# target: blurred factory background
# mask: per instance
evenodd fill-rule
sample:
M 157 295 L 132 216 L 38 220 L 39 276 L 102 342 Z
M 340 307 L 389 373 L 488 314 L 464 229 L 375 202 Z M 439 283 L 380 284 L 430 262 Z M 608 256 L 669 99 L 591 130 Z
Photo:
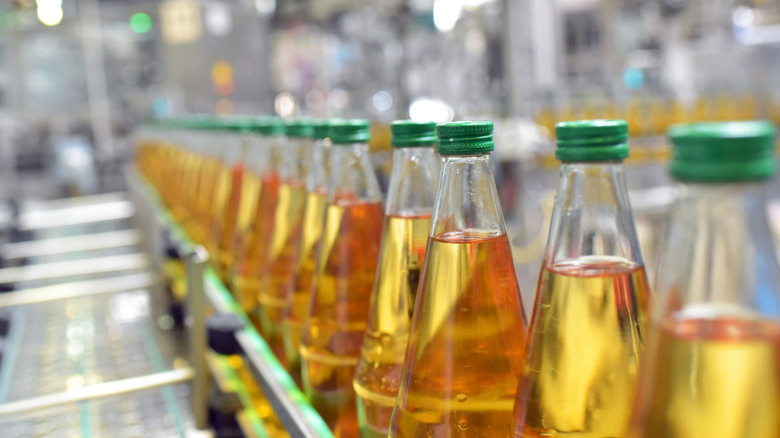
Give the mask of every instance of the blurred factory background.
M 620 118 L 629 121 L 631 156 L 626 162 L 626 173 L 639 236 L 651 280 L 673 190 L 665 169 L 669 154 L 664 132 L 675 122 L 768 119 L 780 124 L 780 0 L 0 0 L 0 248 L 0 293 L 0 312 L 0 416 L 3 436 L 49 436 L 68 427 L 73 436 L 157 436 L 184 436 L 191 425 L 188 400 L 204 408 L 206 395 L 179 385 L 204 374 L 193 359 L 184 367 L 185 345 L 177 328 L 183 327 L 183 291 L 170 306 L 156 290 L 162 270 L 172 292 L 204 288 L 195 281 L 207 262 L 196 252 L 181 255 L 168 226 L 164 240 L 154 205 L 130 169 L 140 128 L 145 121 L 194 113 L 367 118 L 372 120 L 374 161 L 385 181 L 391 162 L 389 123 L 393 120 L 492 120 L 496 125 L 496 148 L 493 159 L 518 277 L 529 310 L 538 275 L 560 165 L 554 157 L 553 128 L 558 121 L 586 118 Z M 121 402 L 55 399 L 62 393 L 104 383 L 109 387 L 119 379 L 160 375 L 177 385 Z M 769 213 L 780 237 L 780 179 L 776 179 Z M 49 407 L 35 410 L 28 400 L 33 397 Z M 33 416 L 10 422 L 7 418 L 33 411 Z
M 446 120 L 480 118 L 533 121 L 502 124 L 501 157 L 526 152 L 539 146 L 535 143 L 557 120 L 599 116 L 628 118 L 634 137 L 659 135 L 673 121 L 780 117 L 780 0 L 392 0 L 209 0 L 4 0 L 0 7 L 0 116 L 5 147 L 6 180 L 13 166 L 25 184 L 3 184 L 4 189 L 48 197 L 56 185 L 27 183 L 54 166 L 96 165 L 96 176 L 59 170 L 58 177 L 75 180 L 55 187 L 81 192 L 111 191 L 122 187 L 117 167 L 131 152 L 128 134 L 144 119 L 183 113 L 276 113 L 282 116 L 366 116 L 381 124 L 399 118 Z
M 633 145 L 629 181 L 642 230 L 645 209 L 650 217 L 668 198 L 663 135 L 670 124 L 695 120 L 780 119 L 780 0 L 272 0 L 4 0 L 0 9 L 0 189 L 5 198 L 47 198 L 123 190 L 125 180 L 121 170 L 132 154 L 132 131 L 145 120 L 188 113 L 253 114 L 325 117 L 367 117 L 373 120 L 378 167 L 389 168 L 389 121 L 400 118 L 438 121 L 488 119 L 496 121 L 498 177 L 504 207 L 518 245 L 534 245 L 533 258 L 544 243 L 545 214 L 557 170 L 550 134 L 556 121 L 599 117 L 628 119 Z

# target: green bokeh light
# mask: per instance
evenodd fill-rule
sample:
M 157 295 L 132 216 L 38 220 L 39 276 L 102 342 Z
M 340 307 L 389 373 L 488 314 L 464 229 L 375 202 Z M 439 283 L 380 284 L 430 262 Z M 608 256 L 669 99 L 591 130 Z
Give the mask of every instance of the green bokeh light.
M 144 13 L 137 13 L 132 15 L 129 21 L 130 28 L 136 33 L 141 34 L 147 33 L 151 30 L 153 26 L 153 22 L 151 18 L 148 14 Z

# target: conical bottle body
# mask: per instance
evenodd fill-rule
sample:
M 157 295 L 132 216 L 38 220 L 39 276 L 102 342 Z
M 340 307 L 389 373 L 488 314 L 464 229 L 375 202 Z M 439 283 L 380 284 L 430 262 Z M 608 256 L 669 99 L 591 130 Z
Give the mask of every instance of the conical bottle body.
M 564 158 L 545 256 L 541 270 L 525 355 L 523 375 L 517 392 L 515 437 L 536 438 L 548 436 L 602 438 L 625 436 L 644 342 L 647 309 L 650 293 L 629 203 L 621 160 L 627 155 L 625 121 L 589 121 L 558 124 L 560 157 Z M 612 153 L 591 157 L 587 133 L 579 140 L 582 157 L 568 157 L 566 128 L 583 129 L 592 129 L 597 142 L 609 137 L 611 130 L 619 132 L 609 145 L 592 144 L 593 151 L 613 147 Z
M 304 211 L 307 195 L 305 179 L 309 171 L 314 144 L 312 138 L 312 125 L 310 120 L 300 119 L 287 123 L 287 141 L 272 235 L 268 247 L 267 264 L 261 269 L 259 302 L 260 320 L 266 340 L 281 361 L 286 362 L 282 335 L 283 313 L 292 289 L 292 274 L 298 245 L 302 230 Z
M 334 143 L 334 167 L 329 188 L 329 198 L 308 315 L 303 331 L 300 347 L 303 387 L 313 404 L 338 437 L 357 437 L 358 433 L 354 393 L 352 383 L 363 340 L 376 270 L 384 215 L 381 194 L 366 143 L 344 140 L 338 129 L 350 131 L 368 129 L 367 123 L 347 121 L 340 125 L 331 125 L 331 138 Z
M 522 364 L 522 355 L 527 327 L 511 254 L 488 153 L 493 149 L 491 124 L 487 122 L 465 122 L 439 126 L 439 152 L 443 155 L 442 170 L 425 260 L 423 265 L 397 403 L 391 419 L 389 436 L 400 437 L 472 436 L 505 437 L 511 433 L 513 401 Z
M 291 277 L 292 287 L 283 312 L 283 338 L 286 361 L 291 374 L 295 379 L 300 380 L 300 354 L 299 349 L 303 326 L 308 313 L 311 292 L 328 201 L 328 187 L 331 171 L 332 149 L 326 133 L 318 136 L 312 156 L 311 169 L 307 178 L 307 191 L 302 223 L 300 240 Z M 315 135 L 319 127 L 327 130 L 327 122 L 315 126 Z
M 722 438 L 739 437 L 780 438 L 780 274 L 765 209 L 766 189 L 777 168 L 774 153 L 775 127 L 764 122 L 734 122 L 719 124 L 678 125 L 670 130 L 673 152 L 670 171 L 679 182 L 677 198 L 672 208 L 657 280 L 658 298 L 651 320 L 648 346 L 642 365 L 638 394 L 628 436 L 632 438 L 666 437 L 670 438 L 693 437 Z
M 438 160 L 433 146 L 436 140 L 435 123 L 417 123 L 409 121 L 397 121 L 390 126 L 393 131 L 394 158 L 385 211 L 385 221 L 377 272 L 366 333 L 353 385 L 357 396 L 358 417 L 362 438 L 386 437 L 398 394 L 413 310 L 430 230 L 439 171 Z M 430 144 L 417 146 L 427 140 Z

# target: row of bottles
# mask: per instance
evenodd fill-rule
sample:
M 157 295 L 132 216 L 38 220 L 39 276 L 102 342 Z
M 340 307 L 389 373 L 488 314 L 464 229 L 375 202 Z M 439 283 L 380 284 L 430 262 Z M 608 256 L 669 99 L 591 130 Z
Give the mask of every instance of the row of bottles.
M 526 320 L 490 159 L 494 144 L 490 122 L 422 123 L 399 121 L 392 123 L 393 166 L 387 197 L 384 203 L 368 149 L 369 123 L 363 120 L 308 121 L 234 117 L 191 127 L 168 139 L 169 128 L 141 137 L 137 164 L 192 236 L 219 254 L 215 266 L 271 346 L 338 437 L 418 436 L 687 438 L 780 437 L 780 274 L 764 209 L 765 183 L 776 173 L 775 126 L 765 122 L 708 123 L 676 126 L 668 132 L 673 147 L 670 173 L 679 183 L 652 301 L 628 197 L 622 161 L 629 156 L 627 122 L 614 120 L 569 121 L 556 125 L 560 179 L 530 324 Z M 205 143 L 185 145 L 196 137 Z
M 625 119 L 629 125 L 629 135 L 634 136 L 663 136 L 671 126 L 682 123 L 742 120 L 755 120 L 763 115 L 776 123 L 780 123 L 780 99 L 769 95 L 759 97 L 751 94 L 720 94 L 709 96 L 702 96 L 689 103 L 652 96 L 631 99 L 622 106 L 609 102 L 589 101 L 577 102 L 572 105 L 554 106 L 546 106 L 540 109 L 534 118 L 536 123 L 553 133 L 557 122 L 580 119 Z

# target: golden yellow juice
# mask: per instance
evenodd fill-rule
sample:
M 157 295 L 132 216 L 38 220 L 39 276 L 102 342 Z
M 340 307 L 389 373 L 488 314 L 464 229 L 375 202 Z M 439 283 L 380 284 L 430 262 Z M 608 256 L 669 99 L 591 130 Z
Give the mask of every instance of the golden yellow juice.
M 288 368 L 295 379 L 300 377 L 300 363 L 299 348 L 302 330 L 309 308 L 310 296 L 324 221 L 328 200 L 327 193 L 323 190 L 317 190 L 308 193 L 303 217 L 301 237 L 294 267 L 292 290 L 287 299 L 287 303 L 283 317 L 283 334 L 285 354 Z
M 293 277 L 292 276 L 299 239 L 301 235 L 307 193 L 303 182 L 292 180 L 280 185 L 273 233 L 269 246 L 269 253 L 266 267 L 263 270 L 259 298 L 260 320 L 266 340 L 281 361 L 285 363 L 282 332 L 283 314 L 287 301 L 287 296 L 291 293 Z
M 649 295 L 644 266 L 616 257 L 588 256 L 545 267 L 542 272 L 535 304 L 525 359 L 524 374 L 517 395 L 517 427 L 514 435 L 525 438 L 558 437 L 608 438 L 625 436 L 633 399 L 645 333 L 645 324 Z
M 332 429 L 337 437 L 358 437 L 355 397 L 352 383 L 364 336 L 376 270 L 384 215 L 382 203 L 342 199 L 328 205 L 316 275 L 313 288 L 309 317 L 306 321 L 300 346 L 303 386 L 313 405 Z
M 385 223 L 378 269 L 374 291 L 374 299 L 362 350 L 361 359 L 356 371 L 354 386 L 357 397 L 358 414 L 362 437 L 386 437 L 401 381 L 401 377 L 412 315 L 429 233 L 431 228 L 431 214 L 420 216 L 388 216 Z
M 677 317 L 672 316 L 656 328 L 650 344 L 656 354 L 643 371 L 651 376 L 646 386 L 639 389 L 636 408 L 637 414 L 633 417 L 628 438 L 780 438 L 780 323 L 773 321 L 761 321 L 731 317 L 717 317 L 713 319 Z

